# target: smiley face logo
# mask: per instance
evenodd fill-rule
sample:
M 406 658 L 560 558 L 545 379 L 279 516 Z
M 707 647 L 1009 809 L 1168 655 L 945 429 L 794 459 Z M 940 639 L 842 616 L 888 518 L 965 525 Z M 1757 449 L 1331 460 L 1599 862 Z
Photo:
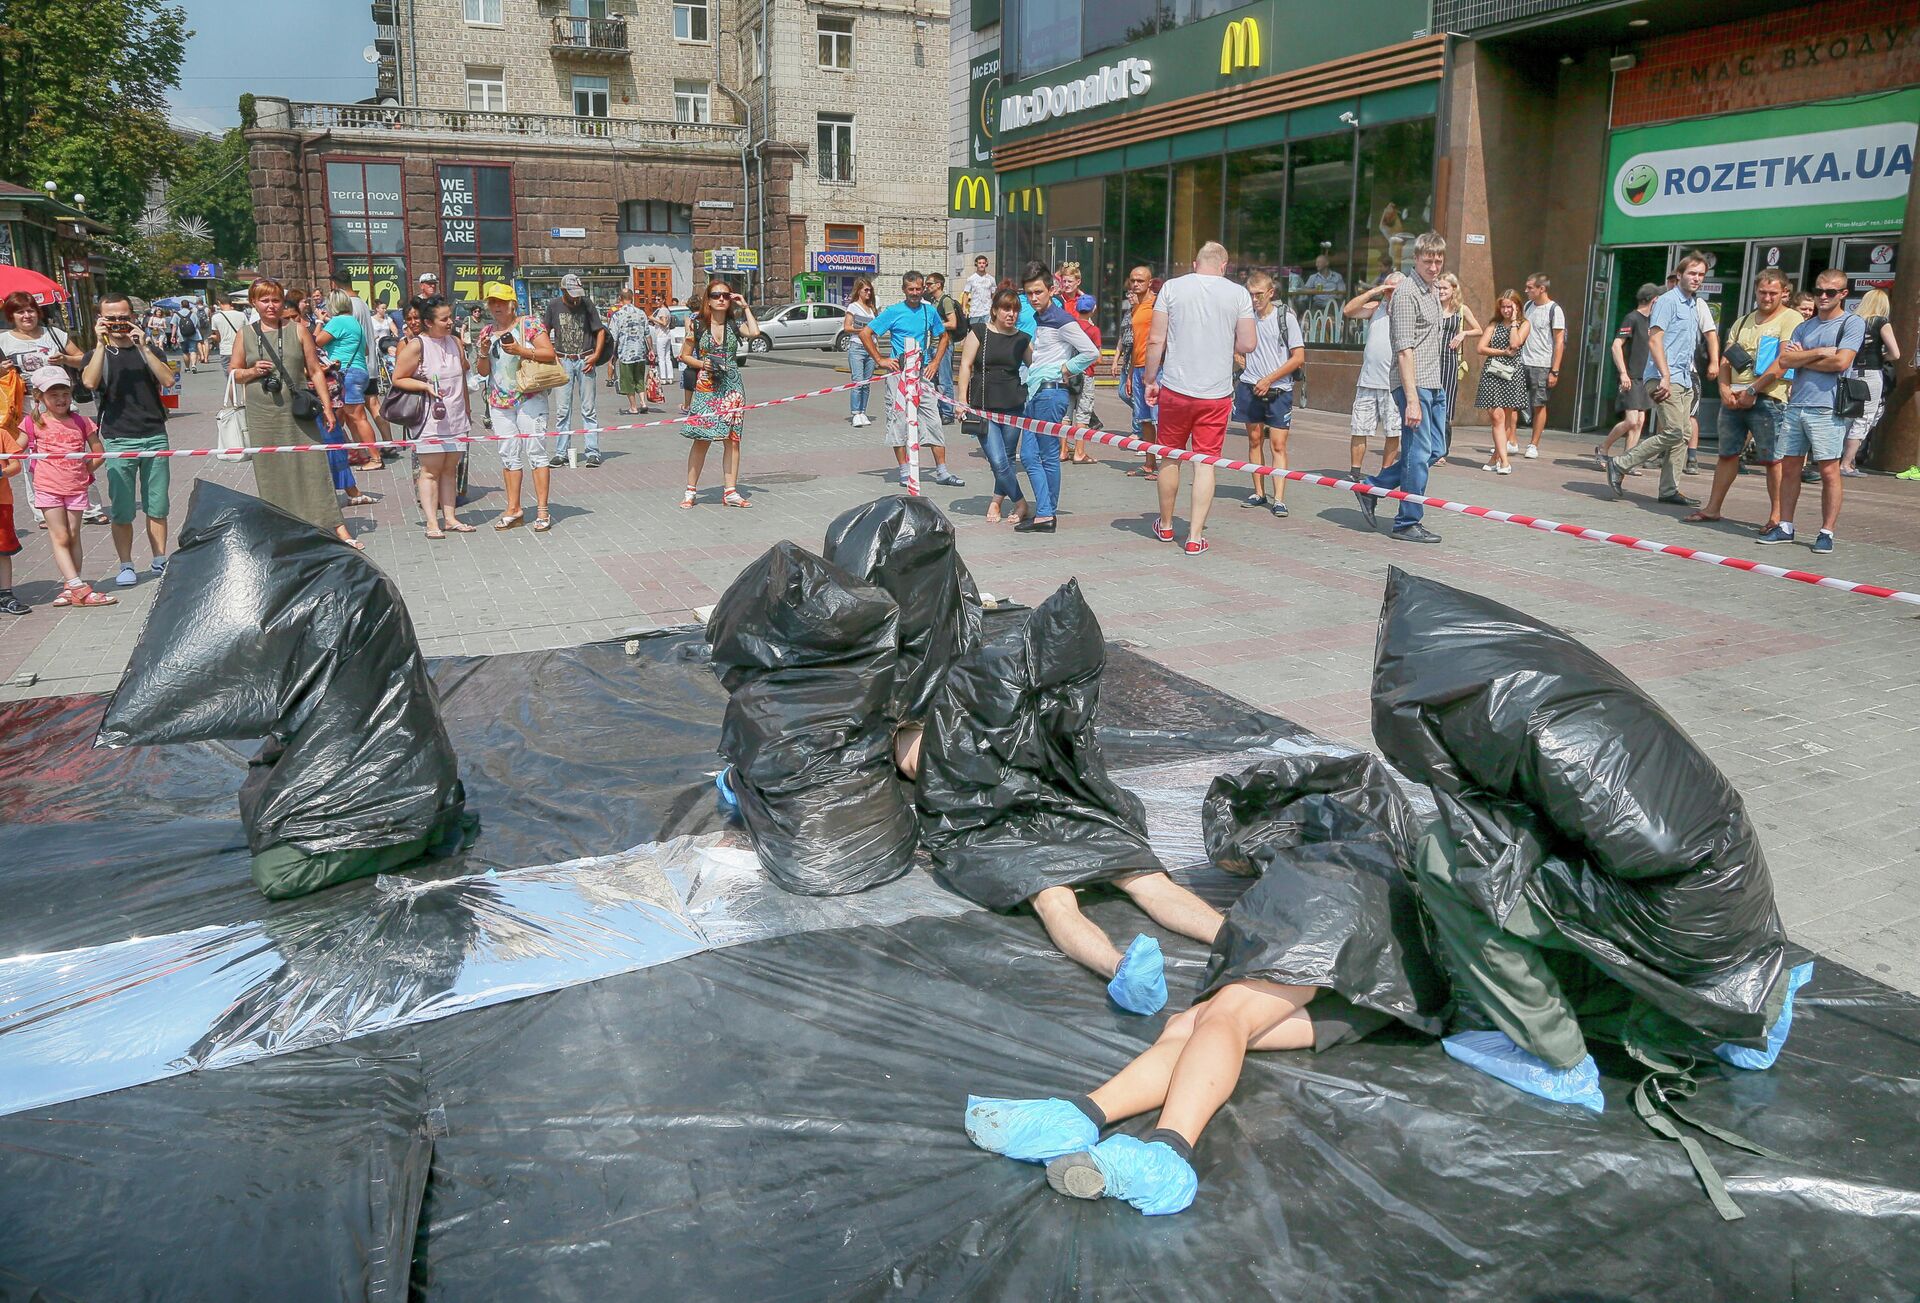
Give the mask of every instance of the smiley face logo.
M 1648 165 L 1640 164 L 1629 169 L 1622 175 L 1622 193 L 1628 204 L 1636 206 L 1644 205 L 1657 193 L 1658 181 L 1656 169 Z

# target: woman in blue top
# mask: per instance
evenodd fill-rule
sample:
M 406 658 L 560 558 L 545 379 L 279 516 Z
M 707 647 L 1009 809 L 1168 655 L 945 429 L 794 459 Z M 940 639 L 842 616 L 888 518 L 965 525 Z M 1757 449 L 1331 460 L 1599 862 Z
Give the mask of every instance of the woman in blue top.
M 339 371 L 341 421 L 331 430 L 322 430 L 328 443 L 345 443 L 348 433 L 355 442 L 370 446 L 375 438 L 366 406 L 368 343 L 364 328 L 353 314 L 353 297 L 343 290 L 333 290 L 325 300 L 328 317 L 314 339 L 324 364 Z M 374 499 L 360 492 L 352 474 L 348 455 L 328 453 L 336 488 L 348 493 L 347 505 L 367 505 Z M 364 460 L 378 460 L 376 454 Z

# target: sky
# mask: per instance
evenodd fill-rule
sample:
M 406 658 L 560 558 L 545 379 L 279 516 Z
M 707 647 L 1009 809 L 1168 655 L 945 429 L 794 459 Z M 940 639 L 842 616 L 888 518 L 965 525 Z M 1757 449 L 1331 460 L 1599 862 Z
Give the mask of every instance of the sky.
M 374 39 L 374 27 L 367 0 L 175 0 L 186 9 L 192 37 L 188 40 L 180 84 L 169 97 L 171 117 L 179 125 L 206 131 L 222 130 L 238 124 L 237 101 L 241 93 L 270 94 L 297 100 L 350 103 L 374 94 L 375 68 L 363 60 L 362 52 Z

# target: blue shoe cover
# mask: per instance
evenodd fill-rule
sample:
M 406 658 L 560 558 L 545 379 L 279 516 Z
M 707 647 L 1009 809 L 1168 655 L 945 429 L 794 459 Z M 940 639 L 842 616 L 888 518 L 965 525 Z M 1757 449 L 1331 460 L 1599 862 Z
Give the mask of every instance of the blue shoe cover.
M 724 818 L 735 819 L 740 818 L 740 807 L 738 799 L 732 790 L 729 781 L 732 766 L 727 766 L 714 777 L 714 784 L 717 794 L 720 812 Z
M 1550 1101 L 1581 1106 L 1597 1114 L 1604 1111 L 1604 1098 L 1598 1086 L 1597 1065 L 1590 1054 L 1571 1068 L 1557 1069 L 1519 1046 L 1505 1034 L 1497 1031 L 1474 1031 L 1443 1038 L 1443 1050 L 1455 1060 L 1528 1093 Z
M 1070 1102 L 1057 1098 L 1020 1100 L 968 1097 L 964 1126 L 970 1140 L 981 1149 L 1021 1161 L 1042 1162 L 1091 1148 L 1098 1143 L 1099 1132 L 1092 1120 Z
M 1168 995 L 1164 970 L 1164 959 L 1157 940 L 1145 934 L 1136 937 L 1127 950 L 1115 975 L 1108 985 L 1108 994 L 1120 1007 L 1136 1014 L 1149 1015 L 1159 1012 L 1167 1003 Z
M 1812 978 L 1814 964 L 1810 961 L 1789 970 L 1787 991 L 1780 1015 L 1768 1033 L 1766 1050 L 1760 1050 L 1728 1044 L 1717 1045 L 1713 1051 L 1717 1057 L 1734 1066 L 1748 1070 L 1764 1070 L 1774 1065 L 1787 1039 L 1792 1020 L 1795 992 Z
M 1121 1133 L 1110 1137 L 1087 1151 L 1065 1156 L 1049 1164 L 1047 1171 L 1049 1184 L 1060 1193 L 1087 1199 L 1106 1197 L 1122 1199 L 1145 1215 L 1167 1215 L 1189 1208 L 1197 1194 L 1198 1182 L 1193 1167 L 1165 1143 L 1144 1141 Z

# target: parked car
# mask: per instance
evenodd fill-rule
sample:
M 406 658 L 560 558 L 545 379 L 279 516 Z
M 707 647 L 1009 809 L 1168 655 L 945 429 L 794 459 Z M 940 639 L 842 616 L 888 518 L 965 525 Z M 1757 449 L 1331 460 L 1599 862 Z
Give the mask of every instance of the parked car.
M 773 347 L 815 347 L 826 351 L 845 347 L 839 330 L 845 309 L 837 305 L 822 303 L 796 303 L 770 309 L 763 315 L 755 311 L 767 341 L 766 347 L 755 348 L 756 353 L 768 351 Z

